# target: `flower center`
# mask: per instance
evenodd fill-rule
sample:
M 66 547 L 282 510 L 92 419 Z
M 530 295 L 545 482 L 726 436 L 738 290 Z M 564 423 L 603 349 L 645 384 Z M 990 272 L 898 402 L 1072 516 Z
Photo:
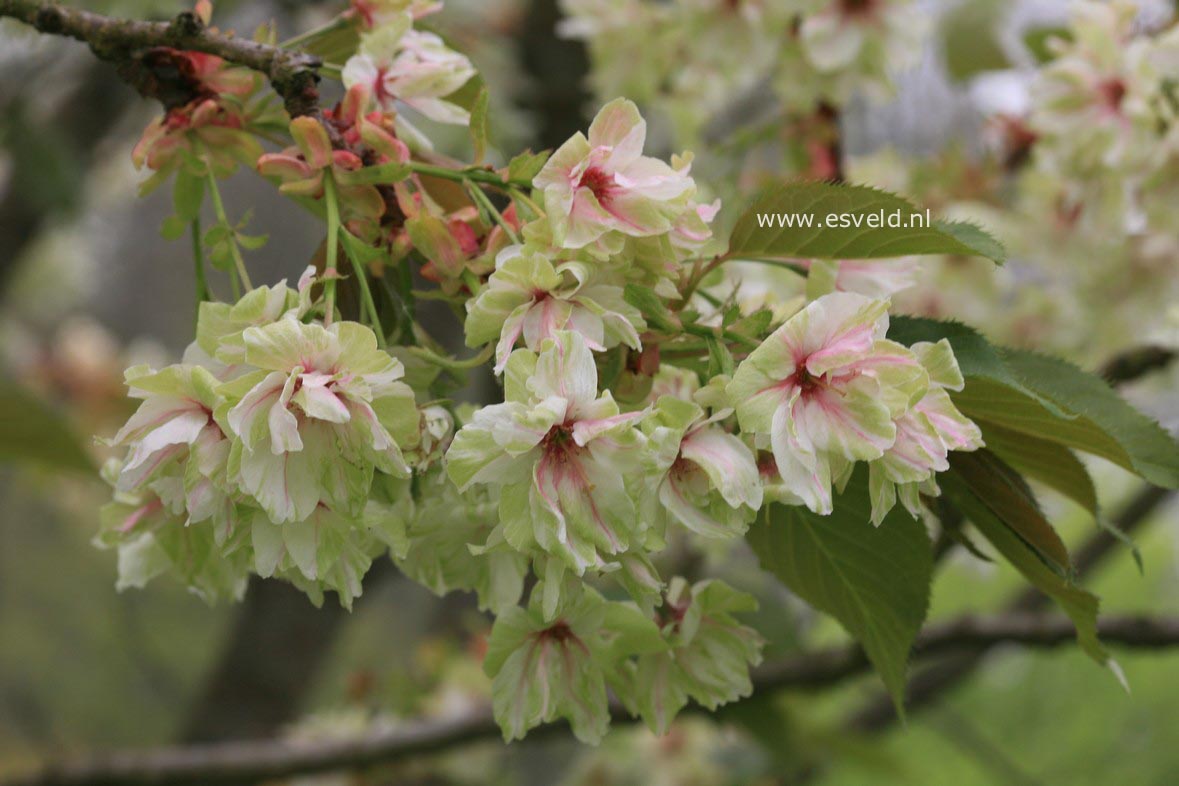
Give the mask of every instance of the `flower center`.
M 578 639 L 566 621 L 559 620 L 548 628 L 540 631 L 539 636 L 561 644 Z
M 601 168 L 596 166 L 590 166 L 582 175 L 578 183 L 578 188 L 586 188 L 590 190 L 598 201 L 604 205 L 612 199 L 616 186 L 612 175 Z
M 843 16 L 848 17 L 866 16 L 872 13 L 879 0 L 840 0 L 838 8 Z
M 553 426 L 541 441 L 540 445 L 547 459 L 552 463 L 559 465 L 567 463 L 575 458 L 583 449 L 573 440 L 571 424 L 566 423 Z
M 804 364 L 798 366 L 794 373 L 788 380 L 790 384 L 799 388 L 802 395 L 805 396 L 822 386 L 824 382 L 824 376 L 814 376 L 809 372 Z
M 390 102 L 396 97 L 389 93 L 385 86 L 385 79 L 388 69 L 384 67 L 379 67 L 377 73 L 374 85 L 374 98 L 380 104 L 385 104 Z
M 1115 77 L 1106 80 L 1099 84 L 1097 88 L 1098 103 L 1105 108 L 1115 113 L 1119 111 L 1127 91 L 1125 83 L 1120 79 Z

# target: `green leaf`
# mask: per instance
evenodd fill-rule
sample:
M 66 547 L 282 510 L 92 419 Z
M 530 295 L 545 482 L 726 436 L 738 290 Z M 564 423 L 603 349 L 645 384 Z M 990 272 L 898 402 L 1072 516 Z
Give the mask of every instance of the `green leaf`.
M 165 218 L 162 223 L 160 229 L 160 234 L 163 239 L 170 241 L 174 241 L 183 237 L 190 225 L 175 215 L 170 215 Z
M 508 179 L 512 181 L 524 181 L 531 182 L 544 166 L 550 155 L 550 151 L 542 151 L 538 153 L 534 153 L 529 150 L 515 156 L 508 162 Z
M 837 496 L 831 516 L 819 516 L 802 507 L 771 504 L 746 536 L 762 565 L 811 606 L 834 617 L 862 646 L 897 703 L 898 712 L 903 712 L 902 702 L 909 651 L 927 613 L 932 572 L 931 548 L 924 525 L 896 507 L 877 528 L 871 525 L 866 469 L 859 467 L 843 493 Z
M 1011 64 L 998 35 L 1002 12 L 1006 3 L 995 0 L 976 1 L 959 4 L 943 16 L 941 24 L 941 40 L 943 47 L 943 55 L 947 71 L 953 80 L 964 81 L 980 73 L 1010 68 Z
M 319 56 L 323 61 L 331 63 L 344 63 L 357 52 L 360 41 L 360 26 L 355 24 L 345 24 L 304 44 L 301 49 L 311 54 Z
M 1049 27 L 1032 28 L 1026 31 L 1023 36 L 1023 43 L 1038 64 L 1043 65 L 1055 59 L 1056 55 L 1052 45 L 1053 40 L 1070 41 L 1074 39 L 1072 33 L 1067 27 Z
M 265 246 L 268 241 L 269 235 L 267 234 L 251 235 L 240 232 L 235 232 L 234 235 L 238 244 L 243 248 L 247 250 L 257 250 Z
M 1179 444 L 1156 423 L 1119 397 L 1103 380 L 1064 361 L 1022 351 L 1002 350 L 1001 355 L 1022 389 L 1032 391 L 1035 396 L 984 380 L 967 381 L 966 388 L 953 396 L 955 402 L 967 416 L 997 423 L 1019 432 L 1029 434 L 1107 459 L 1157 485 L 1169 488 L 1179 488 Z M 1054 410 L 1066 412 L 1067 418 L 1060 418 Z
M 985 420 L 976 420 L 982 432 L 987 448 L 1024 475 L 1043 484 L 1077 503 L 1094 516 L 1098 516 L 1098 502 L 1095 488 L 1088 470 L 1070 449 L 1058 443 L 1028 434 L 1018 432 Z
M 1121 397 L 1105 380 L 1064 360 L 1024 350 L 1003 349 L 1004 360 L 1024 385 L 1056 403 L 1059 407 L 1077 415 L 1078 420 L 1089 420 L 1104 431 L 1109 438 L 1107 455 L 1095 448 L 1087 451 L 1106 458 L 1138 473 L 1146 479 L 1168 488 L 1179 488 L 1179 443 L 1156 422 L 1136 409 Z
M 1022 477 L 991 452 L 985 449 L 974 452 L 955 452 L 950 455 L 951 472 L 957 474 L 963 482 L 986 506 L 991 513 L 1018 536 L 1055 572 L 1063 576 L 1071 573 L 1071 561 L 1065 544 L 1043 514 L 1033 494 Z
M 485 156 L 488 138 L 488 124 L 489 94 L 485 86 L 481 86 L 470 112 L 469 130 L 473 151 L 473 161 L 475 165 L 481 164 Z
M 398 162 L 389 162 L 382 164 L 365 167 L 354 171 L 337 173 L 336 177 L 341 185 L 360 185 L 393 184 L 406 179 L 411 173 L 411 168 L 406 164 Z
M 348 256 L 362 266 L 366 266 L 370 263 L 385 256 L 384 251 L 362 240 L 345 229 L 339 233 L 341 242 Z
M 1032 584 L 1057 602 L 1074 623 L 1079 643 L 1084 651 L 1101 664 L 1108 664 L 1109 657 L 1097 637 L 1096 623 L 1099 601 L 1096 596 L 1078 587 L 1052 570 L 1010 528 L 1003 524 L 971 490 L 957 473 L 950 472 L 939 476 L 939 482 L 944 492 L 970 520 L 981 534 Z
M 760 340 L 765 337 L 773 321 L 773 313 L 767 309 L 760 309 L 733 322 L 729 327 L 730 331 L 741 335 Z
M 624 298 L 626 302 L 640 311 L 648 325 L 662 331 L 675 333 L 682 329 L 679 321 L 668 309 L 663 300 L 650 289 L 633 284 L 626 284 L 624 291 Z
M 203 178 L 192 173 L 187 168 L 181 168 L 177 172 L 173 188 L 173 198 L 175 214 L 186 226 L 198 217 L 204 196 L 205 183 Z
M 731 236 L 729 254 L 734 257 L 856 259 L 894 257 L 918 254 L 947 254 L 984 257 L 1001 264 L 1006 256 L 1002 246 L 982 230 L 969 224 L 934 221 L 931 226 L 895 227 L 875 225 L 898 215 L 901 222 L 908 222 L 911 216 L 919 216 L 924 220 L 927 214 L 902 197 L 866 186 L 818 182 L 795 182 L 776 187 L 760 197 L 738 221 Z M 805 221 L 808 215 L 812 226 L 778 226 L 778 217 Z M 833 214 L 839 215 L 839 226 L 823 226 Z
M 1 384 L 0 389 L 0 463 L 30 463 L 53 469 L 62 469 L 91 473 L 95 472 L 94 464 L 70 425 L 56 412 L 44 403 L 43 397 L 11 384 Z
M 975 331 L 959 323 L 900 317 L 893 319 L 888 337 L 905 344 L 948 338 L 967 383 L 963 391 L 951 394 L 955 403 L 967 417 L 1104 458 L 1160 486 L 1179 489 L 1179 444 L 1155 422 L 1133 408 L 1101 379 L 1065 361 L 1029 352 L 992 346 Z
M 728 348 L 714 336 L 708 336 L 706 340 L 709 355 L 708 372 L 709 379 L 723 374 L 731 377 L 734 372 L 734 359 Z

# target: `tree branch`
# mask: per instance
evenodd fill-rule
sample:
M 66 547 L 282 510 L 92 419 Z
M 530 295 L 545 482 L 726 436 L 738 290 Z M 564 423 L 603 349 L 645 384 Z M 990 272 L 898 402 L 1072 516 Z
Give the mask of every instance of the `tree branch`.
M 1112 385 L 1116 386 L 1123 383 L 1134 381 L 1154 371 L 1163 369 L 1175 360 L 1177 354 L 1175 350 L 1159 346 L 1147 345 L 1123 352 L 1109 359 L 1101 368 L 1098 373 Z
M 912 677 L 906 689 L 906 710 L 911 715 L 933 701 L 945 691 L 965 680 L 982 662 L 987 649 L 979 649 L 955 656 L 932 666 Z M 1174 496 L 1175 492 L 1148 485 L 1131 499 L 1114 518 L 1110 525 L 1129 535 L 1145 522 L 1157 509 Z M 849 718 L 848 725 L 858 731 L 878 731 L 898 720 L 891 697 L 882 694 L 868 703 Z M 1074 554 L 1073 564 L 1077 578 L 1090 574 L 1119 543 L 1115 537 L 1103 530 L 1096 533 Z M 1049 597 L 1033 587 L 1028 587 L 1011 599 L 1004 609 L 1006 614 L 1024 615 L 1039 612 L 1050 604 Z M 1099 635 L 1104 630 L 1099 620 Z
M 459 718 L 426 722 L 358 738 L 308 744 L 277 740 L 175 747 L 87 756 L 55 764 L 29 776 L 3 781 L 4 786 L 115 786 L 202 784 L 207 786 L 251 783 L 299 774 L 360 769 L 380 764 L 392 764 L 416 756 L 448 750 L 473 742 L 497 738 L 501 731 L 485 709 Z M 930 625 L 917 640 L 915 658 L 951 651 L 981 652 L 1005 643 L 1047 648 L 1075 641 L 1075 630 L 1068 618 L 1013 614 L 989 618 L 969 616 Z M 754 691 L 820 689 L 866 672 L 870 665 L 859 646 L 829 648 L 798 655 L 758 669 L 754 675 Z M 1157 649 L 1179 646 L 1179 618 L 1111 617 L 1099 621 L 1099 632 L 1104 642 L 1142 649 Z M 535 728 L 528 739 L 568 730 L 564 723 Z M 618 724 L 633 721 L 620 706 L 611 709 Z
M 182 13 L 170 22 L 141 21 L 117 19 L 86 11 L 35 0 L 0 0 L 0 17 L 16 18 L 43 33 L 73 38 L 88 44 L 97 57 L 116 66 L 121 77 L 145 96 L 159 99 L 168 108 L 184 105 L 198 95 L 191 80 L 166 56 L 168 49 L 210 54 L 265 75 L 282 99 L 291 117 L 312 113 L 317 109 L 320 59 L 308 54 L 239 38 L 208 28 L 192 13 Z

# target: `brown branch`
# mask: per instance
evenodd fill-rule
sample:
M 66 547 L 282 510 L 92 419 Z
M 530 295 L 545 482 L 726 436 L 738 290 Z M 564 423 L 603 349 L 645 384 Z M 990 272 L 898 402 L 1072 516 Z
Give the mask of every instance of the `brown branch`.
M 1163 369 L 1176 359 L 1177 354 L 1175 350 L 1157 346 L 1147 345 L 1123 352 L 1109 359 L 1101 368 L 1098 373 L 1112 385 L 1134 381 L 1154 371 Z
M 908 683 L 905 703 L 907 712 L 912 715 L 931 703 L 946 691 L 966 679 L 982 662 L 989 648 L 981 648 L 974 651 L 957 655 L 916 674 Z M 1131 499 L 1114 517 L 1110 525 L 1129 535 L 1142 525 L 1157 509 L 1174 496 L 1173 491 L 1148 486 Z M 878 731 L 898 720 L 891 697 L 880 695 L 850 717 L 848 727 L 860 731 Z M 1076 576 L 1080 578 L 1096 569 L 1120 542 L 1106 531 L 1100 531 L 1075 552 L 1073 563 Z M 1022 615 L 1039 612 L 1050 605 L 1049 597 L 1033 587 L 1029 587 L 1013 598 L 1005 607 L 1005 613 Z M 1099 621 L 1099 634 L 1104 635 L 1104 625 Z
M 323 65 L 319 58 L 307 54 L 234 37 L 206 27 L 193 13 L 182 13 L 170 22 L 124 20 L 36 0 L 0 0 L 0 17 L 16 18 L 43 33 L 73 38 L 88 44 L 97 57 L 116 66 L 121 77 L 145 96 L 157 98 L 168 108 L 184 105 L 196 96 L 193 85 L 166 55 L 168 49 L 210 54 L 265 75 L 284 102 L 291 117 L 315 112 L 318 99 L 318 68 Z
M 115 786 L 202 784 L 243 784 L 301 774 L 345 770 L 358 770 L 377 765 L 388 765 L 417 756 L 450 750 L 469 743 L 494 739 L 501 733 L 487 710 L 452 719 L 433 721 L 353 739 L 305 743 L 275 740 L 175 747 L 87 756 L 50 765 L 38 773 L 1 782 L 6 786 Z M 917 639 L 915 658 L 951 651 L 985 651 L 1001 644 L 1020 644 L 1043 648 L 1065 645 L 1075 640 L 1075 630 L 1068 618 L 1013 614 L 990 618 L 968 616 L 929 626 Z M 859 647 L 838 647 L 798 655 L 754 671 L 754 692 L 789 689 L 818 690 L 866 672 L 870 665 Z M 1179 618 L 1111 617 L 1099 621 L 1099 633 L 1105 642 L 1134 648 L 1157 649 L 1179 646 Z M 565 732 L 568 726 L 558 723 L 534 729 L 529 738 Z M 617 723 L 633 720 L 617 705 L 612 711 Z

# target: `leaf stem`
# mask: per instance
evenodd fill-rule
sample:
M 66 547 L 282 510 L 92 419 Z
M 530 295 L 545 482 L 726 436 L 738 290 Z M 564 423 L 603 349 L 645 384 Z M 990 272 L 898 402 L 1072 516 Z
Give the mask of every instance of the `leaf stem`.
M 755 348 L 762 344 L 758 340 L 721 328 L 714 328 L 701 325 L 688 324 L 683 326 L 683 330 L 689 334 L 707 338 L 722 338 L 732 343 Z
M 406 348 L 410 354 L 420 359 L 448 370 L 457 371 L 464 371 L 481 366 L 490 359 L 494 351 L 494 345 L 488 344 L 476 355 L 462 360 L 442 356 L 425 347 L 415 346 Z
M 386 347 L 386 335 L 381 323 L 377 309 L 367 278 L 367 273 L 361 262 L 349 252 L 349 246 L 345 244 L 345 253 L 353 268 L 360 291 L 363 306 L 368 315 L 369 322 L 376 335 L 378 346 L 383 349 Z
M 511 197 L 520 200 L 531 210 L 532 210 L 537 218 L 544 217 L 546 214 L 544 210 L 522 190 L 513 186 L 509 191 Z
M 237 243 L 234 227 L 230 225 L 226 214 L 215 175 L 210 167 L 206 165 L 206 176 L 216 216 L 219 222 L 229 230 L 230 235 L 228 239 L 237 274 L 242 286 L 248 291 L 253 289 L 244 261 Z
M 531 183 L 526 181 L 504 180 L 488 169 L 473 167 L 461 169 L 453 169 L 416 161 L 406 162 L 411 170 L 417 173 L 461 182 L 465 180 L 469 180 L 494 186 L 506 192 L 513 188 L 531 188 Z
M 326 170 L 324 174 L 324 195 L 327 219 L 327 232 L 325 268 L 324 273 L 325 325 L 331 325 L 334 319 L 335 313 L 338 243 L 338 234 L 340 221 L 336 186 L 331 170 Z
M 513 244 L 519 244 L 520 240 L 515 230 L 491 201 L 489 197 L 485 194 L 480 186 L 469 180 L 465 180 L 464 185 L 471 197 L 485 209 L 510 238 Z
M 201 236 L 201 225 L 199 216 L 191 221 L 190 226 L 192 246 L 197 307 L 199 317 L 199 304 L 210 300 L 210 292 L 204 267 L 204 259 Z
M 680 302 L 682 308 L 686 306 L 705 277 L 729 259 L 729 255 L 727 251 L 725 254 L 720 254 L 702 265 L 703 260 L 697 260 L 681 295 Z
M 340 14 L 324 25 L 301 33 L 280 43 L 280 47 L 286 49 L 294 48 L 346 27 L 350 23 Z

